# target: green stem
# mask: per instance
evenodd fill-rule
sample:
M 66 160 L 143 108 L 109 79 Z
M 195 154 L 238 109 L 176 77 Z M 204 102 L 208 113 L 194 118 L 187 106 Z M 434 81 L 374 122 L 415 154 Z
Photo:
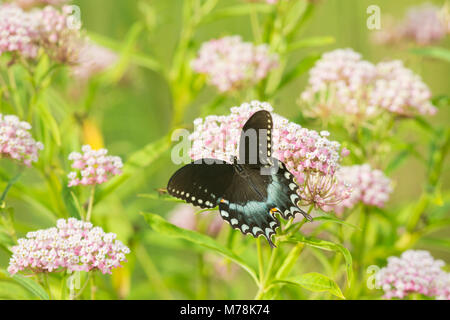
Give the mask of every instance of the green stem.
M 291 250 L 281 266 L 276 274 L 275 278 L 277 279 L 281 279 L 287 276 L 292 269 L 301 253 L 304 247 L 304 243 L 297 243 L 292 250 Z
M 264 264 L 263 257 L 261 242 L 261 238 L 259 236 L 257 239 L 257 247 L 258 257 L 259 275 L 259 285 L 261 286 L 263 282 L 264 276 L 264 269 L 263 262 Z
M 95 300 L 97 288 L 95 284 L 95 271 L 92 271 L 92 275 L 90 279 L 90 292 L 92 302 L 94 300 Z
M 21 101 L 20 96 L 17 90 L 17 86 L 15 76 L 11 66 L 7 68 L 8 75 L 9 85 L 12 91 L 11 94 L 13 98 L 15 106 L 16 106 L 17 112 L 20 118 L 22 118 L 24 113 L 24 110 Z
M 95 192 L 95 186 L 94 184 L 91 188 L 90 195 L 88 202 L 88 207 L 86 217 L 86 221 L 90 221 L 91 217 L 94 200 Z
M 365 250 L 365 242 L 367 231 L 369 219 L 368 213 L 368 209 L 364 204 L 361 209 L 360 217 L 361 219 L 361 231 L 358 245 L 357 254 L 358 259 L 360 263 L 360 268 L 363 268 L 363 262 Z
M 139 245 L 136 249 L 136 256 L 153 288 L 158 288 L 157 292 L 160 294 L 163 299 L 171 300 L 173 298 L 168 288 L 162 278 L 158 270 L 143 245 Z
M 64 271 L 61 282 L 60 291 L 60 300 L 65 300 L 66 298 L 67 280 L 67 275 L 66 271 Z
M 5 199 L 7 195 L 7 194 L 13 185 L 14 183 L 18 181 L 23 172 L 23 169 L 19 169 L 21 170 L 11 179 L 10 179 L 1 196 L 0 201 L 1 202 L 3 202 Z
M 250 9 L 250 16 L 251 24 L 253 35 L 254 38 L 257 43 L 262 43 L 262 34 L 261 29 L 259 23 L 258 15 L 256 11 L 255 10 L 253 5 L 249 3 Z
M 45 271 L 43 275 L 44 281 L 44 285 L 48 293 L 50 301 L 51 299 L 52 301 L 52 295 L 48 279 L 48 273 L 46 272 Z

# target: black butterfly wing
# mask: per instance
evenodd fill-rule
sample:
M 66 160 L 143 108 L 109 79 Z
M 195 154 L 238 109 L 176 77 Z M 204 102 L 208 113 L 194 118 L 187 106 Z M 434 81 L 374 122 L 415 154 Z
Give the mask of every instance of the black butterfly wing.
M 232 165 L 216 159 L 201 159 L 188 164 L 181 168 L 173 174 L 168 183 L 167 189 L 170 195 L 202 208 L 211 208 L 215 207 L 219 204 L 219 200 L 224 194 L 230 185 L 235 175 L 235 171 Z
M 271 211 L 271 207 L 267 202 L 267 193 L 265 187 L 266 183 L 258 170 L 249 170 L 246 177 L 237 174 L 226 191 L 223 198 L 219 202 L 219 209 L 221 217 L 228 222 L 234 229 L 238 229 L 244 234 L 250 234 L 256 237 L 263 235 L 272 247 L 275 247 L 270 237 L 275 234 L 275 230 L 280 224 Z
M 268 202 L 270 206 L 277 208 L 280 214 L 285 220 L 295 216 L 297 213 L 301 213 L 306 218 L 312 222 L 312 217 L 309 215 L 298 206 L 300 199 L 299 192 L 299 187 L 295 181 L 293 174 L 289 172 L 284 163 L 274 158 L 275 164 L 278 168 L 278 170 L 273 170 L 270 176 L 270 180 L 267 185 Z
M 272 137 L 273 121 L 270 112 L 262 110 L 255 113 L 248 119 L 243 128 L 241 134 L 239 148 L 239 163 L 250 165 L 254 167 L 268 163 L 268 158 L 271 157 L 272 149 Z

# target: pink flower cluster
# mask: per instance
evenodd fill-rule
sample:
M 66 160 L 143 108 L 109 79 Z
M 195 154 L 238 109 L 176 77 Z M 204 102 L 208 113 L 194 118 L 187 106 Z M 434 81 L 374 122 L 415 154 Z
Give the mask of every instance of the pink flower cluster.
M 40 47 L 44 49 L 50 57 L 61 63 L 73 63 L 76 59 L 77 55 L 77 51 L 81 41 L 80 28 L 70 16 L 72 12 L 71 6 L 64 6 L 61 11 L 53 7 L 49 6 L 42 9 L 36 9 L 29 11 L 25 11 L 17 5 L 11 4 L 2 4 L 0 7 L 0 55 L 4 52 L 16 52 L 28 58 L 34 58 Z
M 402 61 L 398 60 L 387 62 L 382 62 L 377 65 L 377 74 L 370 97 L 370 104 L 376 106 L 380 107 L 394 113 L 404 115 L 415 115 L 413 114 L 431 115 L 435 114 L 437 110 L 430 101 L 431 97 L 431 93 L 427 85 L 422 81 L 421 77 L 415 74 L 409 69 L 405 68 Z
M 345 189 L 344 183 L 350 185 L 352 190 L 351 194 L 348 198 L 336 205 L 333 208 L 336 213 L 342 213 L 347 208 L 353 208 L 357 203 L 361 202 L 367 205 L 379 207 L 383 207 L 385 203 L 389 200 L 390 195 L 393 190 L 391 181 L 382 171 L 372 169 L 368 163 L 363 165 L 344 166 L 337 171 L 336 176 L 341 185 L 340 188 Z
M 78 51 L 82 43 L 80 32 L 80 25 L 77 25 L 77 22 L 69 18 L 72 13 L 72 8 L 69 6 L 63 6 L 61 11 L 51 6 L 48 6 L 43 9 L 36 11 L 35 15 L 37 20 L 39 21 L 39 44 L 44 48 L 51 58 L 58 62 L 71 64 L 76 63 L 78 56 Z
M 208 221 L 206 233 L 212 236 L 216 236 L 220 231 L 223 225 L 224 221 L 219 215 L 215 214 L 213 218 L 211 219 L 203 214 L 200 218 L 196 213 L 203 209 L 190 205 L 184 204 L 180 204 L 175 207 L 169 214 L 169 222 L 181 228 L 196 231 L 199 227 L 204 222 Z
M 278 3 L 279 0 L 247 0 L 247 2 L 266 2 L 268 4 L 274 4 Z
M 0 4 L 0 56 L 5 52 L 19 52 L 26 57 L 34 57 L 37 53 L 37 47 L 34 42 L 37 32 L 36 33 L 37 23 L 30 14 L 25 12 L 20 8 L 14 5 L 8 4 Z
M 301 206 L 309 206 L 314 205 L 315 208 L 319 208 L 326 212 L 333 210 L 340 204 L 348 199 L 352 193 L 351 185 L 342 182 L 336 178 L 336 175 L 316 173 L 307 173 L 304 185 L 300 186 L 301 202 Z
M 376 67 L 369 62 L 362 60 L 362 55 L 349 48 L 347 49 L 339 49 L 323 54 L 322 57 L 309 72 L 309 87 L 302 93 L 301 99 L 306 102 L 314 103 L 315 112 L 319 112 L 325 115 L 332 113 L 361 114 L 371 110 L 364 101 L 367 100 L 367 88 L 376 75 Z
M 38 152 L 43 149 L 44 145 L 40 142 L 36 142 L 32 137 L 29 131 L 32 127 L 28 122 L 20 121 L 18 117 L 14 115 L 4 115 L 0 114 L 0 157 L 4 157 L 13 159 L 23 163 L 25 166 L 31 166 L 31 163 L 38 161 Z
M 10 260 L 8 270 L 9 274 L 14 274 L 20 271 L 28 270 L 34 273 L 59 271 L 59 269 L 64 268 L 68 271 L 84 271 L 99 270 L 103 273 L 111 273 L 112 268 L 121 267 L 121 262 L 126 262 L 126 255 L 131 251 L 120 240 L 116 240 L 116 234 L 112 233 L 105 233 L 101 227 L 95 227 L 89 222 L 80 221 L 74 218 L 70 218 L 67 220 L 61 219 L 57 221 L 56 227 L 36 231 L 28 233 L 26 237 L 18 240 L 18 244 L 11 249 L 13 254 Z
M 450 300 L 450 273 L 448 272 L 443 272 L 439 277 L 438 276 L 434 282 L 434 283 L 436 287 L 436 293 L 437 291 L 436 299 L 441 300 Z
M 419 76 L 403 66 L 401 61 L 382 62 L 376 65 L 362 59 L 361 55 L 350 49 L 338 49 L 324 54 L 310 71 L 309 85 L 301 95 L 300 102 L 306 108 L 308 115 L 328 118 L 332 116 L 339 117 L 351 115 L 362 117 L 369 117 L 377 115 L 383 109 L 393 113 L 408 116 L 419 114 L 435 114 L 436 108 L 430 103 L 431 93 L 429 89 Z
M 206 74 L 211 84 L 217 87 L 220 92 L 227 92 L 255 84 L 267 76 L 268 72 L 277 66 L 278 56 L 269 53 L 269 48 L 265 45 L 260 45 L 256 46 L 248 42 L 243 42 L 240 36 L 229 36 L 218 39 L 214 39 L 204 43 L 200 49 L 197 58 L 192 63 L 192 67 L 197 73 Z
M 37 6 L 46 5 L 59 6 L 64 4 L 70 2 L 70 0 L 14 0 L 13 2 L 19 6 L 24 9 L 28 9 Z
M 78 79 L 82 80 L 86 80 L 94 75 L 103 71 L 115 64 L 118 60 L 118 55 L 114 52 L 106 48 L 87 41 L 86 41 L 79 51 L 78 54 L 78 58 L 76 64 L 72 68 L 72 72 L 74 76 Z
M 349 191 L 340 189 L 340 194 L 335 193 L 337 181 L 332 177 L 338 168 L 341 157 L 340 151 L 341 147 L 338 142 L 328 140 L 329 133 L 325 131 L 319 132 L 303 128 L 297 124 L 293 123 L 273 112 L 272 106 L 265 102 L 253 101 L 231 109 L 231 114 L 227 116 L 208 116 L 204 119 L 195 119 L 194 124 L 194 132 L 190 135 L 190 139 L 193 143 L 190 153 L 191 158 L 195 160 L 202 158 L 214 158 L 229 161 L 232 156 L 238 156 L 238 147 L 241 131 L 245 123 L 254 112 L 261 110 L 266 110 L 272 113 L 274 125 L 272 136 L 272 146 L 273 156 L 285 163 L 290 172 L 294 175 L 301 188 L 303 198 L 314 203 L 319 207 L 324 208 L 327 204 L 332 206 L 348 196 Z M 342 150 L 344 155 L 347 150 Z M 304 183 L 308 184 L 302 187 Z
M 189 136 L 193 143 L 190 154 L 193 159 L 208 157 L 229 161 L 232 156 L 238 156 L 238 145 L 241 131 L 246 121 L 257 111 L 266 110 L 272 113 L 274 128 L 272 134 L 274 157 L 284 162 L 300 183 L 304 183 L 304 172 L 315 171 L 325 174 L 334 174 L 339 165 L 340 157 L 340 143 L 328 140 L 329 133 L 325 131 L 319 132 L 303 128 L 299 125 L 288 120 L 273 112 L 272 106 L 266 102 L 253 101 L 249 103 L 244 103 L 240 106 L 231 108 L 231 114 L 227 116 L 208 116 L 204 119 L 199 118 L 194 121 L 194 132 Z
M 374 38 L 375 42 L 383 44 L 395 44 L 402 40 L 414 42 L 419 45 L 429 45 L 441 41 L 450 31 L 446 17 L 442 17 L 442 12 L 440 8 L 429 3 L 424 3 L 424 4 L 410 8 L 407 12 L 404 19 L 397 23 L 391 23 L 386 27 L 374 34 Z
M 88 145 L 84 145 L 82 149 L 83 154 L 76 152 L 72 152 L 69 156 L 69 160 L 73 161 L 72 168 L 78 171 L 73 171 L 68 174 L 69 182 L 68 186 L 71 187 L 79 185 L 92 185 L 101 184 L 108 181 L 113 176 L 121 174 L 121 169 L 123 165 L 121 158 L 117 156 L 107 156 L 108 151 L 106 149 L 94 150 Z
M 448 294 L 449 290 L 448 283 L 448 278 L 450 274 L 443 271 L 444 262 L 440 260 L 435 260 L 428 251 L 420 250 L 409 250 L 402 253 L 401 257 L 389 257 L 387 266 L 381 269 L 376 276 L 377 284 L 380 285 L 385 293 L 384 297 L 388 299 L 397 298 L 402 299 L 410 294 L 417 293 L 432 297 L 437 297 L 441 299 L 445 299 L 449 298 Z

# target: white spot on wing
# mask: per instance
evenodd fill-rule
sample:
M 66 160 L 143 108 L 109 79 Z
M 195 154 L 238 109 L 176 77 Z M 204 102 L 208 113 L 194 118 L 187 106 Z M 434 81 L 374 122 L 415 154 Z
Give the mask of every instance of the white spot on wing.
M 252 232 L 255 236 L 257 233 L 257 232 L 261 231 L 262 232 L 264 231 L 260 228 L 256 226 L 254 228 L 253 226 Z
M 230 223 L 231 221 L 231 225 L 235 225 L 238 224 L 238 220 L 234 218 L 232 219 L 231 219 Z
M 296 204 L 296 202 L 299 198 L 297 194 L 292 194 L 290 197 L 290 198 L 292 202 L 292 203 Z
M 220 213 L 223 217 L 228 217 L 229 215 L 229 213 L 227 211 L 221 210 Z

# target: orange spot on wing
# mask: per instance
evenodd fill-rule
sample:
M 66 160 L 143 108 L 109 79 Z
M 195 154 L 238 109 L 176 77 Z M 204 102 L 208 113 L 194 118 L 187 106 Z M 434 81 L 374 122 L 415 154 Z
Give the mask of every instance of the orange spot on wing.
M 272 208 L 271 210 L 270 208 L 270 212 L 273 216 L 276 212 L 280 212 L 278 208 Z

